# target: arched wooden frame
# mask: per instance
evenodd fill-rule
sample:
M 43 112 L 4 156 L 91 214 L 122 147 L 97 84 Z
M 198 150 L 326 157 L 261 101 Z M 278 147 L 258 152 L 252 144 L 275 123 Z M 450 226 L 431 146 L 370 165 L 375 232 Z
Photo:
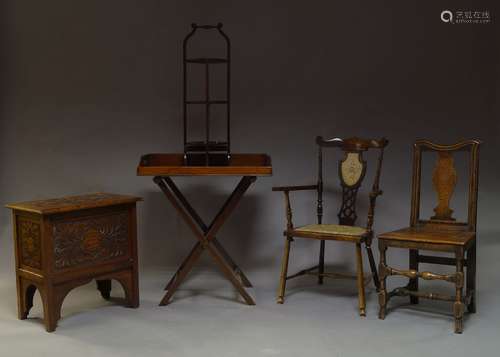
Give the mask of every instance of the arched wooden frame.
M 110 300 L 111 284 L 111 280 L 116 280 L 122 287 L 125 294 L 125 302 L 128 307 L 139 307 L 139 299 L 132 274 L 128 271 L 120 271 L 103 275 L 96 278 L 79 278 L 47 288 L 43 283 L 34 281 L 20 276 L 17 279 L 18 301 L 18 319 L 27 319 L 30 311 L 33 306 L 33 300 L 36 290 L 38 290 L 42 301 L 44 314 L 43 320 L 47 331 L 51 332 L 55 330 L 59 319 L 61 318 L 61 311 L 64 300 L 71 291 L 76 288 L 89 283 L 95 279 L 97 283 L 97 288 L 105 300 Z

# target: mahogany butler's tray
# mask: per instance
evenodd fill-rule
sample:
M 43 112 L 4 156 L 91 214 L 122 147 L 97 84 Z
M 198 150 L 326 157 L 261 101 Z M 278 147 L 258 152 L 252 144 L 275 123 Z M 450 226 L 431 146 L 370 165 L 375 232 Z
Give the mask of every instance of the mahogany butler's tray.
M 183 153 L 155 153 L 142 156 L 137 171 L 138 176 L 154 176 L 153 180 L 159 187 L 173 206 L 191 229 L 198 241 L 165 287 L 166 292 L 159 305 L 165 305 L 169 303 L 173 295 L 200 257 L 201 253 L 206 249 L 226 277 L 249 305 L 255 305 L 255 301 L 247 290 L 252 284 L 216 238 L 217 234 L 229 216 L 234 210 L 245 193 L 258 176 L 272 176 L 271 158 L 265 154 L 221 154 L 196 154 L 187 156 Z M 173 181 L 172 176 L 190 176 L 194 177 L 213 176 L 236 176 L 241 178 L 238 184 L 210 223 L 205 223 Z
M 242 176 L 268 176 L 272 175 L 271 158 L 266 154 L 238 154 L 232 153 L 229 160 L 226 159 L 219 162 L 215 158 L 209 165 L 205 165 L 204 161 L 197 163 L 194 159 L 189 163 L 185 162 L 184 154 L 160 153 L 145 154 L 141 158 L 137 171 L 137 176 L 195 176 L 199 175 Z

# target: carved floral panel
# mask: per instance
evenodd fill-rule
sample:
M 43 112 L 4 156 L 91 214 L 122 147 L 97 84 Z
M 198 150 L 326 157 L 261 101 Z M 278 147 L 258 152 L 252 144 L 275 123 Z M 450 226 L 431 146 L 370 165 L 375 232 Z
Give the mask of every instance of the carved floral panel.
M 128 212 L 119 213 L 102 216 L 97 216 L 66 221 L 59 221 L 55 223 L 53 229 L 55 261 L 55 268 L 62 269 L 99 261 L 103 261 L 126 255 L 128 252 Z
M 349 186 L 353 186 L 357 184 L 363 176 L 364 170 L 364 165 L 362 161 L 359 153 L 349 152 L 341 163 L 340 166 L 341 176 L 343 181 L 345 185 Z
M 41 251 L 41 228 L 39 223 L 21 217 L 17 217 L 17 236 L 19 247 L 21 254 L 21 264 L 38 269 L 41 269 L 42 264 Z

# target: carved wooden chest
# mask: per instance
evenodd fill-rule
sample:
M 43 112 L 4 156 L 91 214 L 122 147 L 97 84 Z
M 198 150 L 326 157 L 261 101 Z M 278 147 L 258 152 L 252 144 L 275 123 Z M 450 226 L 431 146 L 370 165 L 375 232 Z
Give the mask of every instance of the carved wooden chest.
M 33 304 L 34 293 L 38 288 L 43 304 L 45 328 L 50 332 L 55 330 L 64 298 L 74 288 L 95 280 L 103 298 L 110 299 L 111 279 L 115 279 L 124 287 L 126 306 L 139 307 L 136 226 L 136 202 L 142 199 L 138 197 L 103 193 L 81 195 L 54 199 L 10 204 L 6 206 L 13 210 L 13 226 L 16 257 L 16 266 L 18 313 L 19 319 L 26 319 Z

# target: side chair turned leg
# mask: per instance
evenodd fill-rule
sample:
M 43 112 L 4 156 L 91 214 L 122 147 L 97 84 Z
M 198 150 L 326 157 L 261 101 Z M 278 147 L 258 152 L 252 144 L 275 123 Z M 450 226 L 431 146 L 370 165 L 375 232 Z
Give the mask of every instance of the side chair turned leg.
M 419 267 L 418 256 L 418 250 L 412 248 L 409 252 L 409 269 L 412 270 L 418 271 Z M 418 291 L 418 278 L 416 277 L 414 278 L 410 278 L 408 284 L 408 289 L 411 291 Z M 418 304 L 420 299 L 416 296 L 410 296 L 410 303 L 413 304 Z
M 366 306 L 365 295 L 364 280 L 363 267 L 362 256 L 361 243 L 357 242 L 356 245 L 357 268 L 357 284 L 358 288 L 359 306 L 359 312 L 360 316 L 366 316 Z
M 467 266 L 466 270 L 467 274 L 466 288 L 467 292 L 467 296 L 471 298 L 467 308 L 470 313 L 476 313 L 476 242 L 472 247 L 467 250 Z
M 284 297 L 286 285 L 288 266 L 289 260 L 289 256 L 292 238 L 292 237 L 287 236 L 285 240 L 285 244 L 284 253 L 282 260 L 282 262 L 280 282 L 277 300 L 278 305 L 279 304 L 283 304 L 284 302 Z
M 456 253 L 456 281 L 455 283 L 456 287 L 456 291 L 455 302 L 453 308 L 454 315 L 455 319 L 455 333 L 463 333 L 463 317 L 464 311 L 463 294 L 464 276 L 463 272 L 464 260 L 464 251 L 460 251 Z
M 387 298 L 386 281 L 387 277 L 386 270 L 386 253 L 387 247 L 379 242 L 380 263 L 379 266 L 380 287 L 379 294 L 379 319 L 385 319 L 386 314 Z

